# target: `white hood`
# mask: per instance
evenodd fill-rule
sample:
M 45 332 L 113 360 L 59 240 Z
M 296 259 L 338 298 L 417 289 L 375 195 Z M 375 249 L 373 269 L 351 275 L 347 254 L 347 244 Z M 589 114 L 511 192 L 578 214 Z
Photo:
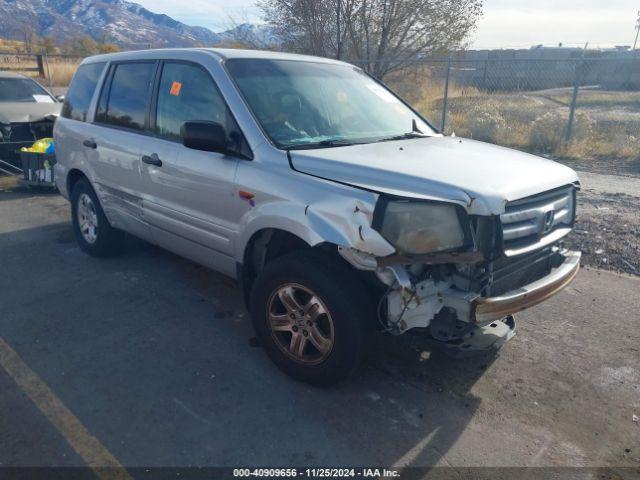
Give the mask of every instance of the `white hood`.
M 451 201 L 462 204 L 470 214 L 488 215 L 504 213 L 504 203 L 579 181 L 577 174 L 571 169 L 556 162 L 514 150 L 467 139 L 437 136 L 425 138 L 310 150 L 291 150 L 291 161 L 295 170 L 316 176 L 380 192 L 404 197 Z

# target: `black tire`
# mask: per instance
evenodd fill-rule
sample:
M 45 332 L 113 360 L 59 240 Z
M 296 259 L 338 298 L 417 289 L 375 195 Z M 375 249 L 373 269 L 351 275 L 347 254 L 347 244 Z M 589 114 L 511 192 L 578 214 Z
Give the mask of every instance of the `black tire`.
M 76 239 L 79 246 L 82 250 L 90 255 L 98 257 L 110 257 L 118 254 L 122 252 L 124 241 L 124 232 L 112 227 L 106 217 L 95 192 L 87 179 L 80 179 L 75 184 L 72 190 L 71 197 L 71 207 L 73 228 Z M 81 230 L 79 217 L 78 215 L 79 203 L 84 195 L 88 196 L 92 203 L 97 221 L 97 228 L 95 228 L 95 241 L 91 242 L 87 240 Z
M 317 251 L 300 251 L 283 256 L 266 265 L 253 284 L 250 306 L 254 327 L 260 343 L 273 362 L 283 371 L 296 380 L 319 386 L 330 386 L 354 374 L 366 356 L 373 331 L 373 307 L 364 287 L 352 270 L 330 256 Z M 310 290 L 330 314 L 325 316 L 324 323 L 329 317 L 332 324 L 332 345 L 325 357 L 313 364 L 303 363 L 292 358 L 279 343 L 279 334 L 288 336 L 289 332 L 273 332 L 269 320 L 269 310 L 277 292 L 286 285 L 295 285 Z M 307 351 L 315 349 L 314 345 L 302 347 Z M 307 341 L 313 343 L 308 336 Z

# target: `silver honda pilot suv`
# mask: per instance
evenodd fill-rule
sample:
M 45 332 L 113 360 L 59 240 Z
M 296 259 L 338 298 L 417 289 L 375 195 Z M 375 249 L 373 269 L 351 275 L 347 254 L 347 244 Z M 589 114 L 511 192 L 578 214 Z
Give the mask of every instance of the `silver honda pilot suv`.
M 108 256 L 121 251 L 125 231 L 236 279 L 243 292 L 261 345 L 277 366 L 296 379 L 319 385 L 335 383 L 356 371 L 376 330 L 396 335 L 413 330 L 455 355 L 499 348 L 516 332 L 513 314 L 543 301 L 567 286 L 579 269 L 580 253 L 565 250 L 562 242 L 574 224 L 578 178 L 573 170 L 552 161 L 476 141 L 444 135 L 384 85 L 352 65 L 328 59 L 268 52 L 214 49 L 134 51 L 86 58 L 74 77 L 54 133 L 58 159 L 55 169 L 59 190 L 71 202 L 73 227 L 80 248 L 91 255 Z

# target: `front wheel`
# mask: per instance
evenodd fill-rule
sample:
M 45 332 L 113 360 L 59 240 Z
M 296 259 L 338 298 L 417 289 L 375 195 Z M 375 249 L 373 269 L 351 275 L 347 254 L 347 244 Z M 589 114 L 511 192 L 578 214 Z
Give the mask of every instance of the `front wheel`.
M 363 286 L 351 270 L 329 257 L 317 252 L 297 252 L 279 258 L 266 266 L 255 281 L 251 298 L 251 313 L 257 335 L 269 356 L 279 368 L 295 379 L 316 385 L 331 385 L 353 374 L 361 363 L 366 353 L 370 331 L 369 304 Z

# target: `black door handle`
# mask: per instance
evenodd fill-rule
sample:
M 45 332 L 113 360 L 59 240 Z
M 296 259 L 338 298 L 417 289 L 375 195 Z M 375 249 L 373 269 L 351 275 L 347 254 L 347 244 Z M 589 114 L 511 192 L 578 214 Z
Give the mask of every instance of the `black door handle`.
M 91 140 L 84 140 L 83 143 L 84 146 L 88 148 L 95 149 L 97 148 L 97 145 L 95 141 Z
M 150 155 L 145 155 L 142 157 L 142 161 L 146 164 L 153 165 L 158 167 L 162 167 L 162 162 L 156 153 L 154 153 Z

